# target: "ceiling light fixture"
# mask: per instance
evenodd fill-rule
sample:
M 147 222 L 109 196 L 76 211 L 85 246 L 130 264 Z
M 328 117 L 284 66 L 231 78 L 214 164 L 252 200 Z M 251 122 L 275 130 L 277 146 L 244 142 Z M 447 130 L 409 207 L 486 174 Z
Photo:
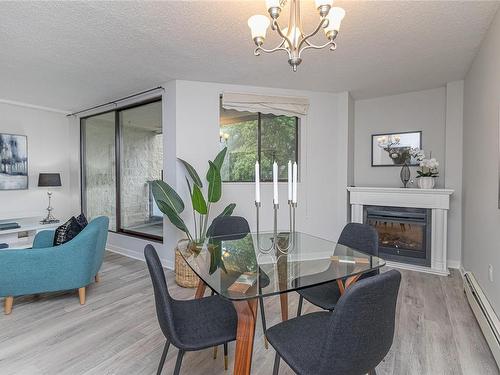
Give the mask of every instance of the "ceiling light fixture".
M 248 24 L 251 30 L 252 38 L 257 46 L 254 52 L 255 56 L 259 56 L 261 52 L 270 53 L 278 51 L 284 51 L 288 53 L 288 62 L 292 67 L 293 71 L 297 71 L 297 67 L 302 61 L 301 55 L 304 50 L 311 49 L 321 49 L 329 46 L 332 51 L 336 49 L 335 40 L 339 32 L 341 22 L 345 15 L 344 9 L 337 7 L 332 7 L 334 0 L 315 0 L 316 7 L 319 13 L 320 19 L 319 23 L 315 29 L 309 34 L 304 33 L 302 27 L 302 22 L 300 14 L 300 0 L 290 0 L 290 14 L 288 28 L 282 29 L 279 25 L 277 20 L 283 8 L 286 6 L 287 0 L 266 0 L 267 9 L 272 20 L 270 21 L 268 17 L 263 15 L 254 15 L 248 19 Z M 262 47 L 266 37 L 267 28 L 271 25 L 272 30 L 276 31 L 282 39 L 278 45 L 272 49 L 266 49 Z M 310 38 L 316 35 L 322 28 L 328 41 L 322 45 L 317 45 L 310 42 Z

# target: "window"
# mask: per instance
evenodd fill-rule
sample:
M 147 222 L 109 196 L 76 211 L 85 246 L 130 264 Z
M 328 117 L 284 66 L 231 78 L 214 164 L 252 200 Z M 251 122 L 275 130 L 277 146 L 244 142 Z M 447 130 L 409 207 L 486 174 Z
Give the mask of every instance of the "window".
M 279 166 L 279 178 L 284 182 L 287 178 L 287 164 L 289 160 L 298 162 L 298 118 L 294 117 L 237 111 L 220 107 L 220 138 L 221 146 L 226 146 L 228 150 L 225 162 L 221 171 L 223 182 L 250 182 L 255 180 L 255 163 L 257 159 L 261 166 L 261 181 L 272 181 L 272 164 L 275 160 Z
M 90 219 L 102 215 L 110 217 L 110 230 L 159 240 L 163 239 L 163 216 L 159 211 L 152 196 L 151 181 L 162 178 L 163 153 L 162 117 L 161 100 L 139 105 L 81 119 L 82 145 L 82 198 L 83 210 Z

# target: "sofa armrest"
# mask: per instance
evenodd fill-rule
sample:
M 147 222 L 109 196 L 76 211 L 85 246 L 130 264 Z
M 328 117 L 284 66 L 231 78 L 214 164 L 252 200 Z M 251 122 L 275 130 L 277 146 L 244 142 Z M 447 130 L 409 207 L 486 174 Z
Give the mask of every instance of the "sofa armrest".
M 32 248 L 44 248 L 53 246 L 54 236 L 55 234 L 55 230 L 44 230 L 39 232 L 35 235 L 35 236 Z

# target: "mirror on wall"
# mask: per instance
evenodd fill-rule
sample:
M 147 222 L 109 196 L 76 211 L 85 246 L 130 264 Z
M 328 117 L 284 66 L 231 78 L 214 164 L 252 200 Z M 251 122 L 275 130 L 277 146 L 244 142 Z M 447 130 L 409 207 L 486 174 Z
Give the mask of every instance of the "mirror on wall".
M 410 155 L 410 150 L 415 148 L 422 149 L 422 131 L 413 131 L 411 132 L 389 133 L 372 135 L 372 166 L 401 166 L 405 164 L 405 160 L 408 165 L 418 165 L 418 161 Z

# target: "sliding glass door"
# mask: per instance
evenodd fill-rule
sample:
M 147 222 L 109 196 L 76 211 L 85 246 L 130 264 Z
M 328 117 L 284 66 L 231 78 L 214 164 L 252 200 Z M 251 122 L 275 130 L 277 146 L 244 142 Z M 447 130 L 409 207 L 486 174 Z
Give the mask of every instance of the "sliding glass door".
M 110 230 L 116 231 L 117 227 L 116 212 L 116 181 L 115 116 L 114 112 L 107 113 L 87 118 L 81 120 L 82 138 L 82 159 L 84 162 L 82 166 L 82 185 L 84 188 L 82 191 L 82 202 L 84 206 L 84 211 L 89 218 L 93 218 L 101 215 L 108 216 L 110 220 Z
M 148 234 L 153 236 L 162 237 L 163 229 L 163 216 L 157 209 L 151 191 L 151 181 L 162 178 L 163 160 L 163 143 L 161 101 L 121 111 L 119 115 L 119 122 L 121 139 L 120 152 L 120 200 L 121 230 L 137 234 Z
M 158 100 L 86 118 L 81 120 L 82 142 L 82 200 L 84 212 L 91 218 L 100 215 L 110 216 L 110 230 L 152 239 L 163 240 L 163 216 L 154 202 L 151 189 L 151 181 L 162 178 L 163 155 L 162 110 L 161 101 Z

